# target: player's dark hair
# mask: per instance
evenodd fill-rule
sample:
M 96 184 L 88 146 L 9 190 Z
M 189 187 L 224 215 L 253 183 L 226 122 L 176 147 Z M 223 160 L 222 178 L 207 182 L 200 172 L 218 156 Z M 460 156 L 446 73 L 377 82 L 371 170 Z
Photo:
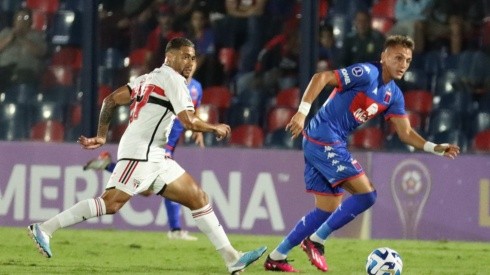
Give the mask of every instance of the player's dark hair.
M 166 53 L 172 50 L 177 50 L 181 48 L 182 47 L 195 47 L 193 41 L 192 43 L 189 39 L 182 37 L 177 37 L 179 38 L 175 38 L 169 41 L 166 46 L 165 53 Z
M 414 42 L 410 37 L 401 35 L 392 35 L 388 37 L 387 38 L 384 44 L 384 49 L 391 47 L 400 45 L 406 48 L 408 48 L 412 50 L 413 52 L 414 48 Z

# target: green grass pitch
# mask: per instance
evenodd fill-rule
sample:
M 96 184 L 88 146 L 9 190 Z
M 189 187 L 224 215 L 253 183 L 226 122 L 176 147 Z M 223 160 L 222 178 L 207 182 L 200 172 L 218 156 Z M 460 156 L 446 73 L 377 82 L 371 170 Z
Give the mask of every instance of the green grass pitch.
M 164 232 L 65 229 L 59 230 L 51 241 L 53 258 L 47 259 L 40 255 L 28 235 L 26 228 L 0 227 L 0 274 L 226 274 L 226 269 L 218 254 L 204 235 L 198 233 L 199 240 L 195 242 L 168 240 Z M 490 274 L 490 243 L 439 241 L 381 240 L 366 240 L 343 239 L 333 237 L 326 242 L 327 261 L 330 267 L 328 274 L 365 274 L 364 269 L 367 255 L 375 248 L 385 246 L 391 247 L 400 253 L 404 263 L 403 274 L 445 274 Z M 283 236 L 232 235 L 228 237 L 237 249 L 245 251 L 264 245 L 269 246 L 269 251 L 275 247 Z M 296 247 L 291 253 L 289 258 L 294 266 L 304 274 L 321 274 L 308 261 L 301 249 Z M 265 271 L 262 266 L 267 253 L 261 259 L 246 269 L 245 274 L 277 274 Z

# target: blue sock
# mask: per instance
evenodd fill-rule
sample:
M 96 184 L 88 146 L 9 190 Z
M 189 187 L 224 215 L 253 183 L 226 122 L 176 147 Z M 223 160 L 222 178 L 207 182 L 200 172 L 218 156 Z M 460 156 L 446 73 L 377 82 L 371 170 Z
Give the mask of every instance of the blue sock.
M 326 221 L 331 214 L 330 212 L 327 212 L 317 208 L 315 208 L 301 219 L 292 230 L 280 244 L 276 250 L 282 254 L 287 255 L 291 249 L 298 245 L 304 239 L 310 235 L 322 224 Z
M 181 205 L 168 199 L 164 199 L 164 203 L 166 208 L 168 219 L 169 226 L 171 231 L 180 230 L 181 228 L 180 219 L 180 215 Z
M 105 170 L 110 172 L 112 173 L 116 165 L 116 163 L 112 162 L 105 168 Z
M 359 214 L 370 208 L 374 203 L 376 199 L 377 195 L 376 191 L 362 194 L 356 194 L 351 196 L 344 201 L 332 214 L 325 223 L 320 226 L 316 232 L 317 236 L 324 240 L 334 231 L 342 227 L 351 221 Z

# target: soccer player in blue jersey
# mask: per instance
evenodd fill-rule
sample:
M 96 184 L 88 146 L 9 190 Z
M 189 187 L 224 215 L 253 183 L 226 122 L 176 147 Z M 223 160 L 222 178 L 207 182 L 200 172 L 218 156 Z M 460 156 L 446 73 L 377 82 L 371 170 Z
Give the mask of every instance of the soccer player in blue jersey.
M 303 96 L 297 112 L 286 127 L 295 139 L 302 133 L 305 164 L 304 176 L 307 192 L 312 193 L 315 199 L 315 208 L 301 218 L 293 229 L 269 255 L 264 264 L 265 270 L 292 272 L 297 271 L 287 262 L 287 255 L 293 247 L 300 245 L 307 255 L 311 263 L 323 272 L 329 270 L 324 255 L 324 242 L 332 232 L 344 226 L 375 203 L 377 192 L 360 165 L 347 149 L 347 137 L 357 127 L 377 115 L 383 115 L 385 119 L 393 123 L 399 138 L 405 143 L 428 152 L 453 159 L 459 154 L 459 147 L 451 144 L 435 144 L 426 140 L 413 130 L 405 113 L 403 94 L 394 81 L 402 78 L 411 63 L 414 46 L 413 40 L 405 36 L 391 36 L 386 39 L 380 63 L 360 63 L 336 70 L 316 73 L 312 78 Z M 310 110 L 311 104 L 327 84 L 336 87 L 325 103 L 305 127 L 305 120 Z M 344 189 L 352 195 L 342 202 Z
M 182 206 L 178 203 L 165 198 L 164 201 L 168 218 L 168 222 L 170 230 L 167 235 L 169 239 L 195 241 L 197 237 L 190 235 L 188 231 L 182 229 L 180 218 Z M 194 73 L 196 69 L 196 60 L 194 63 L 192 70 L 189 75 L 183 75 L 187 78 L 188 84 L 187 86 L 190 93 L 194 106 L 199 113 L 198 108 L 200 106 L 202 97 L 203 90 L 200 82 L 193 78 Z M 179 120 L 176 118 L 170 132 L 166 146 L 165 151 L 167 157 L 173 158 L 175 149 L 181 136 L 185 129 Z M 99 157 L 88 162 L 84 167 L 84 169 L 106 170 L 112 173 L 116 165 L 112 160 L 110 155 L 106 150 L 99 155 Z M 193 136 L 195 143 L 201 147 L 204 147 L 203 136 L 202 132 L 194 132 Z

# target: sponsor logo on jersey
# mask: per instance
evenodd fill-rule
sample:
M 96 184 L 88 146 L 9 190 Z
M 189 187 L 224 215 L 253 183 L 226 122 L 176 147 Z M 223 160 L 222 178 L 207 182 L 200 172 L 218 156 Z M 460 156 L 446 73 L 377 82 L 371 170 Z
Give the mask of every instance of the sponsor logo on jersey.
M 345 83 L 346 85 L 350 83 L 351 81 L 348 73 L 346 69 L 344 68 L 340 70 L 344 78 Z
M 352 69 L 351 71 L 354 76 L 358 77 L 362 76 L 363 73 L 363 69 L 361 67 L 357 66 L 353 68 Z

